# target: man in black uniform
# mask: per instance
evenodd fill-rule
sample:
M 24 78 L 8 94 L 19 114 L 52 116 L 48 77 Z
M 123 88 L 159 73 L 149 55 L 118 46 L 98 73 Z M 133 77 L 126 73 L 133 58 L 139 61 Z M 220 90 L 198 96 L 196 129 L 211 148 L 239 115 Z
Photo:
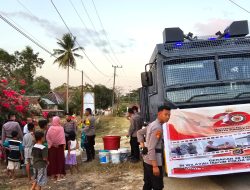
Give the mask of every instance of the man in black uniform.
M 130 127 L 128 131 L 127 137 L 131 137 L 130 138 L 131 154 L 130 159 L 131 162 L 138 162 L 140 159 L 140 154 L 139 145 L 137 137 L 137 131 L 141 129 L 143 125 L 143 121 L 139 113 L 138 114 L 138 109 L 136 106 L 132 106 L 134 107 L 128 109 L 128 115 L 130 119 Z
M 148 126 L 147 127 L 142 129 L 137 132 L 138 141 L 143 149 L 142 153 L 144 162 L 143 161 L 144 175 L 144 183 L 143 190 L 161 190 L 164 188 L 163 179 L 163 167 L 162 169 L 163 162 L 162 158 L 163 150 L 162 151 L 163 143 L 163 130 L 162 125 L 168 121 L 170 117 L 170 111 L 171 109 L 167 106 L 161 106 L 158 108 L 158 112 L 157 119 Z M 146 142 L 144 142 L 144 137 L 146 137 Z

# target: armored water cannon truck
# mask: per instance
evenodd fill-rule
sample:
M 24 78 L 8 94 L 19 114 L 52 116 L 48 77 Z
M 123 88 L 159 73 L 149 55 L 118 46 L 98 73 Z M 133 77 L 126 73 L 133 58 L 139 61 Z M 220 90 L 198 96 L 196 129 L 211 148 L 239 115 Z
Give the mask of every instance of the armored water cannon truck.
M 158 106 L 166 104 L 172 108 L 170 121 L 164 125 L 165 159 L 166 157 L 168 175 L 174 177 L 190 177 L 250 171 L 250 40 L 247 20 L 235 21 L 222 32 L 217 32 L 213 37 L 201 38 L 195 36 L 191 33 L 186 34 L 179 28 L 166 28 L 163 32 L 163 43 L 157 44 L 150 59 L 149 63 L 145 65 L 145 72 L 141 73 L 141 77 L 142 87 L 140 93 L 141 114 L 146 122 L 150 122 L 156 119 Z

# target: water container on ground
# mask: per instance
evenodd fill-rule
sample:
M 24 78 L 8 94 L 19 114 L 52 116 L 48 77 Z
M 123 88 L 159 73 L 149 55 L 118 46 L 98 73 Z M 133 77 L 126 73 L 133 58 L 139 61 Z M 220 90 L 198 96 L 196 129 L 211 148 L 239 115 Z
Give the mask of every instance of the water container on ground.
M 101 164 L 105 164 L 109 163 L 110 158 L 110 154 L 108 150 L 100 150 L 99 153 L 99 159 Z
M 118 150 L 120 147 L 120 141 L 121 137 L 119 136 L 105 136 L 104 138 L 103 136 L 104 149 L 107 150 Z
M 121 148 L 118 150 L 120 153 L 120 161 L 122 162 L 126 162 L 128 159 L 128 149 L 126 148 Z
M 110 152 L 111 158 L 111 162 L 114 164 L 119 164 L 120 162 L 120 152 L 117 150 L 111 150 Z

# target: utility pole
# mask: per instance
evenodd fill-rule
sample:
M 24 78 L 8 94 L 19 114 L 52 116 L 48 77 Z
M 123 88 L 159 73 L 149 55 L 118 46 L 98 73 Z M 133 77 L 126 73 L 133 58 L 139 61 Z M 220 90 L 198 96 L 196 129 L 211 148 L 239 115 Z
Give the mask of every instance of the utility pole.
M 84 92 L 83 87 L 83 69 L 81 72 L 82 76 L 82 80 L 81 91 L 81 120 L 83 117 L 83 106 L 84 102 L 83 97 L 84 99 L 83 90 Z
M 112 103 L 112 111 L 114 114 L 114 110 L 115 98 L 115 89 L 116 75 L 116 70 L 120 68 L 122 68 L 122 66 L 115 65 L 117 66 L 112 65 L 112 66 L 114 69 L 114 75 L 113 84 L 113 88 Z

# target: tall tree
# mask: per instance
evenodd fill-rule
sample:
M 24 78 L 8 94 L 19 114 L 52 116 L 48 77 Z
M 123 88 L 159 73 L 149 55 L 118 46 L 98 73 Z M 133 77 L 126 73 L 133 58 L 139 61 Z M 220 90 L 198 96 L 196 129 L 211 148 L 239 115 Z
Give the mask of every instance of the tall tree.
M 50 90 L 50 81 L 46 78 L 42 76 L 38 76 L 40 77 L 36 77 L 34 80 L 33 85 L 32 83 L 33 93 L 41 96 L 42 96 L 50 92 L 51 88 Z
M 76 47 L 76 37 L 75 37 L 68 33 L 67 33 L 63 35 L 62 39 L 58 39 L 57 43 L 60 47 L 62 49 L 54 49 L 54 56 L 59 56 L 55 59 L 54 63 L 58 63 L 60 68 L 61 67 L 67 69 L 67 81 L 66 100 L 66 111 L 69 112 L 69 68 L 72 67 L 74 68 L 76 66 L 76 62 L 75 57 L 81 58 L 83 57 L 75 52 L 81 49 L 84 50 L 84 48 L 82 47 Z
M 3 77 L 6 78 L 10 78 L 14 76 L 13 72 L 16 66 L 16 60 L 14 55 L 11 55 L 6 51 L 2 49 L 0 49 L 0 77 L 3 78 Z
M 79 89 L 75 89 L 70 98 L 69 107 L 69 111 L 70 113 L 74 113 L 78 115 L 80 114 L 82 107 L 81 103 L 82 99 L 82 93 L 81 88 L 77 88 Z
M 93 89 L 93 91 L 95 94 L 95 104 L 96 108 L 101 109 L 105 109 L 112 105 L 112 99 L 111 95 L 112 93 L 112 89 L 110 89 L 103 85 L 95 85 Z
M 23 89 L 24 90 L 29 94 L 33 94 L 32 84 L 33 84 L 34 77 L 36 73 L 36 68 L 41 68 L 44 63 L 43 59 L 39 57 L 39 53 L 35 53 L 31 47 L 27 46 L 25 49 L 20 52 L 18 51 L 15 52 L 14 55 L 10 54 L 6 51 L 2 49 L 0 49 L 0 77 L 4 77 L 4 78 L 8 79 L 9 82 L 12 89 L 17 90 Z M 29 85 L 26 85 L 20 84 L 20 81 L 26 81 L 25 83 Z
M 18 51 L 15 52 L 16 63 L 15 76 L 18 80 L 20 80 L 24 79 L 28 85 L 27 85 L 25 90 L 29 93 L 32 92 L 32 86 L 34 79 L 35 73 L 36 75 L 36 70 L 37 68 L 41 68 L 45 61 L 41 58 L 39 58 L 39 53 L 34 53 L 33 49 L 31 47 L 27 46 L 26 47 L 26 48 L 20 52 Z

